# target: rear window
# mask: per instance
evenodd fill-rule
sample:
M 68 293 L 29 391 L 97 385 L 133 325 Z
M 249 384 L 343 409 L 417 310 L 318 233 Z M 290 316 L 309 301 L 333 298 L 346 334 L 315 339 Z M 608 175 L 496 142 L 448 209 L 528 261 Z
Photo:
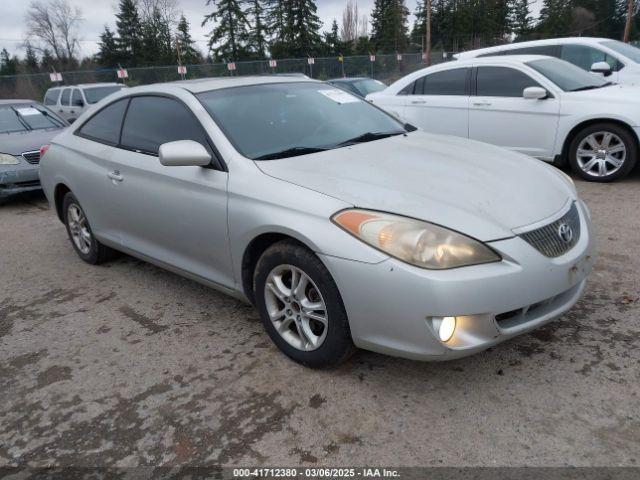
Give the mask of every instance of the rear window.
M 107 96 L 120 90 L 124 87 L 118 85 L 116 86 L 107 86 L 99 87 L 83 88 L 84 92 L 87 102 L 90 104 L 96 103 L 101 100 Z
M 47 92 L 44 99 L 44 104 L 49 106 L 58 104 L 57 103 L 58 99 L 60 95 L 60 90 L 58 89 L 51 89 L 47 91 Z
M 82 126 L 78 132 L 79 135 L 103 143 L 114 146 L 118 145 L 121 127 L 128 100 L 129 99 L 122 99 L 111 104 L 101 110 L 93 116 Z

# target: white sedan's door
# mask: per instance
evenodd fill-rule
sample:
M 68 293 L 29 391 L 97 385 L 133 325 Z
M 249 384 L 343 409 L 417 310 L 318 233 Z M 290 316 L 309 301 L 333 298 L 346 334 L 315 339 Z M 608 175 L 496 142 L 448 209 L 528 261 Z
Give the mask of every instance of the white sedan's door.
M 411 93 L 407 92 L 403 116 L 406 121 L 430 133 L 453 135 L 468 138 L 469 78 L 471 68 L 455 68 L 429 74 L 417 80 Z
M 537 100 L 523 99 L 523 89 L 533 86 L 542 87 L 538 82 L 525 73 L 512 67 L 494 66 L 479 66 L 477 70 L 476 95 L 471 97 L 469 109 L 469 138 L 480 141 L 493 144 L 550 162 L 554 157 L 557 129 L 559 120 L 560 102 L 550 94 L 548 98 Z

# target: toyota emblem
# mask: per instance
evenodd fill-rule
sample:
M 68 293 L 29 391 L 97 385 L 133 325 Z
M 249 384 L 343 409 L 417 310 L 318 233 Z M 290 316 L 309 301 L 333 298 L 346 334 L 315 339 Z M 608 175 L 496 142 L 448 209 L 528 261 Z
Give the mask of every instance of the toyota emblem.
M 558 228 L 558 235 L 561 240 L 565 243 L 567 243 L 567 244 L 571 242 L 573 238 L 573 231 L 571 227 L 567 224 L 566 223 L 562 223 Z

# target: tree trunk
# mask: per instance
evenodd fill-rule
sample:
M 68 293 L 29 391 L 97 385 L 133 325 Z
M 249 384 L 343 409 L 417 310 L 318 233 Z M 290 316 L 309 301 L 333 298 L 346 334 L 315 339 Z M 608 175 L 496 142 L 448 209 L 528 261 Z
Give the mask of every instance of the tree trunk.
M 633 17 L 634 11 L 634 0 L 628 0 L 628 10 L 626 23 L 624 33 L 623 42 L 629 42 L 631 31 Z

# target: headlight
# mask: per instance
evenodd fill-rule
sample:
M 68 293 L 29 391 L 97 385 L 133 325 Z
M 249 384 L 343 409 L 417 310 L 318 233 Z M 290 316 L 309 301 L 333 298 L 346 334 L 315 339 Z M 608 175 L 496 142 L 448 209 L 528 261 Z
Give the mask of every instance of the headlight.
M 19 159 L 12 155 L 0 153 L 0 165 L 16 165 L 20 163 Z
M 401 216 L 366 210 L 352 209 L 336 213 L 331 219 L 340 227 L 369 245 L 405 262 L 425 269 L 445 269 L 500 261 L 501 257 L 486 245 L 472 238 L 437 225 Z

